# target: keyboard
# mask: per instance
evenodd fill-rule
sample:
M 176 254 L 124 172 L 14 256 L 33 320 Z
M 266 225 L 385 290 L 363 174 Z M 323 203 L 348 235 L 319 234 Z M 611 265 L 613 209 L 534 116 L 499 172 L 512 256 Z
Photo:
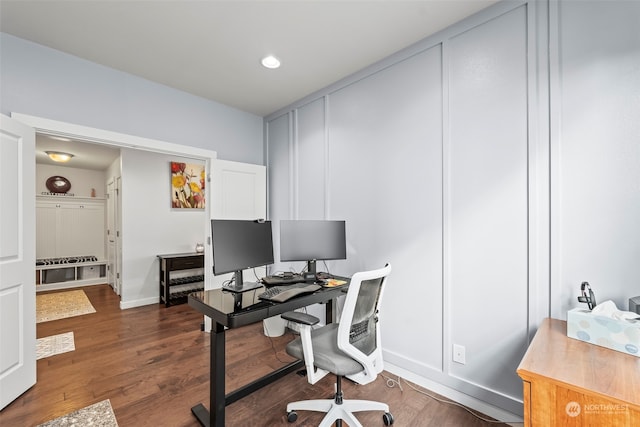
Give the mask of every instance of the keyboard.
M 258 295 L 258 299 L 276 302 L 284 302 L 296 296 L 314 292 L 321 288 L 321 286 L 316 284 L 297 284 L 299 285 L 278 286 L 274 286 L 268 289 L 264 292 Z
M 278 275 L 268 276 L 262 278 L 262 282 L 267 286 L 276 285 L 281 285 L 294 284 L 304 282 L 304 277 L 300 274 L 276 274 Z

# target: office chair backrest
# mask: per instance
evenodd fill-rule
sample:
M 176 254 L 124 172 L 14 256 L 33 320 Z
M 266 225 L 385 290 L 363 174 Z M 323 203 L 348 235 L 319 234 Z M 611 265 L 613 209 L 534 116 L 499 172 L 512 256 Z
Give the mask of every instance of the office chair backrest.
M 383 366 L 379 324 L 380 316 L 380 305 L 387 277 L 392 269 L 388 263 L 384 268 L 376 270 L 356 273 L 351 279 L 338 328 L 338 348 L 360 363 L 364 368 L 363 372 L 347 377 L 361 384 L 365 384 L 374 380 L 378 373 L 382 371 Z

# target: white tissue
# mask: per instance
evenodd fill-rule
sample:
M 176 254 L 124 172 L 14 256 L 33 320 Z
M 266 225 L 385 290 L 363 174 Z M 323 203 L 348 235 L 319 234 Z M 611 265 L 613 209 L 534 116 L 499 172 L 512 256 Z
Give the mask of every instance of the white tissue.
M 619 310 L 614 302 L 610 300 L 601 303 L 596 305 L 590 313 L 600 316 L 611 318 L 617 320 L 625 320 L 636 319 L 640 316 L 636 313 L 628 311 L 623 311 Z

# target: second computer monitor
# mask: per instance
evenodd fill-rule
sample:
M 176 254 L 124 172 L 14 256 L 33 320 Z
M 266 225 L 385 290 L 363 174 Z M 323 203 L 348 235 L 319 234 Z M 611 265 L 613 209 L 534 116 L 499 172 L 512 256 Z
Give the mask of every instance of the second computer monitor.
M 308 273 L 315 274 L 315 260 L 329 260 L 346 259 L 346 242 L 345 221 L 337 220 L 280 220 L 280 260 L 288 262 L 293 261 L 306 261 L 308 265 Z

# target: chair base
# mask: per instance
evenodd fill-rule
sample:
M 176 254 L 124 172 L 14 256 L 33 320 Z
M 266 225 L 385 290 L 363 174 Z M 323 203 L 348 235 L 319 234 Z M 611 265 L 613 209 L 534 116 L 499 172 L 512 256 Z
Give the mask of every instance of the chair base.
M 362 425 L 354 416 L 353 412 L 366 411 L 384 411 L 386 419 L 390 417 L 388 405 L 384 403 L 365 400 L 343 400 L 342 404 L 337 404 L 334 400 L 326 399 L 320 399 L 316 400 L 309 400 L 292 402 L 287 405 L 287 413 L 290 414 L 298 410 L 322 412 L 327 413 L 318 427 L 330 427 L 336 420 L 343 420 L 351 427 L 362 427 Z

